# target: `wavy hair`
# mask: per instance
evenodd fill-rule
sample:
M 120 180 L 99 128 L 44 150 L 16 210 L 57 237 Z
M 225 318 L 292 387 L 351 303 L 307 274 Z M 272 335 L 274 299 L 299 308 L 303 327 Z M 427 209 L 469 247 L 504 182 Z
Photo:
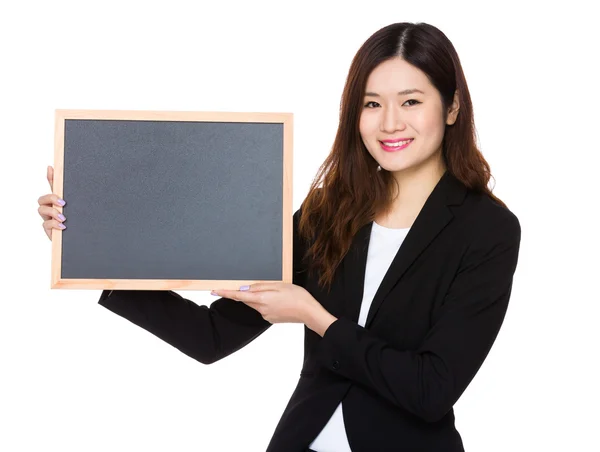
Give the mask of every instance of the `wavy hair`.
M 389 209 L 392 203 L 395 180 L 392 174 L 386 171 L 377 172 L 377 162 L 368 152 L 361 138 L 359 124 L 368 75 L 381 63 L 395 57 L 399 57 L 424 72 L 440 94 L 445 116 L 458 90 L 460 110 L 455 124 L 446 126 L 442 143 L 442 153 L 446 169 L 469 189 L 486 194 L 504 206 L 488 187 L 491 175 L 489 166 L 477 146 L 472 104 L 466 80 L 455 48 L 443 32 L 428 23 L 404 23 L 390 24 L 374 33 L 359 49 L 351 64 L 341 99 L 339 124 L 331 152 L 320 167 L 301 208 L 299 234 L 311 244 L 304 256 L 309 263 L 309 272 L 319 275 L 320 287 L 330 286 L 337 268 L 350 248 L 354 235 L 366 224 L 374 220 L 376 215 Z

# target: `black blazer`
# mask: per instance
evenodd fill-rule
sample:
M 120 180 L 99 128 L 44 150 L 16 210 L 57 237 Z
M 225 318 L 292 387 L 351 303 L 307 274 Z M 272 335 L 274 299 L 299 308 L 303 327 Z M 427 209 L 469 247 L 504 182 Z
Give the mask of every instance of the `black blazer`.
M 319 288 L 315 278 L 309 277 L 302 264 L 306 243 L 298 238 L 297 227 L 300 211 L 294 213 L 294 283 L 304 287 L 337 319 L 322 337 L 305 327 L 304 362 L 297 386 L 275 430 L 267 450 L 271 452 L 303 452 L 321 430 L 341 400 L 349 444 L 354 452 L 395 451 L 418 452 L 457 452 L 465 450 L 454 424 L 453 406 L 478 371 L 497 336 L 506 312 L 518 257 L 521 231 L 517 216 L 485 196 L 468 190 L 447 171 L 431 193 L 405 239 L 376 293 L 364 328 L 357 324 L 362 297 L 367 253 L 372 223 L 366 224 L 356 235 L 350 250 L 338 268 L 329 294 Z M 270 325 L 256 311 L 242 303 L 222 298 L 208 306 L 200 306 L 171 291 L 102 291 L 99 303 L 157 336 L 202 363 L 212 363 L 236 351 L 264 332 Z

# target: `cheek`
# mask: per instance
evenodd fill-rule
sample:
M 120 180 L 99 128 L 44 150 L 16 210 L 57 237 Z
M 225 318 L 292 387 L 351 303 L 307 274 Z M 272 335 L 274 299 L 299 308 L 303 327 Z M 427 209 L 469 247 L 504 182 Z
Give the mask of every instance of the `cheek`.
M 373 135 L 375 131 L 376 121 L 373 115 L 364 114 L 360 116 L 359 125 L 359 131 L 364 142 L 373 139 Z
M 365 116 L 363 115 L 362 114 L 359 120 L 359 130 L 361 137 L 362 137 L 364 141 L 366 137 L 366 125 Z
M 430 137 L 436 141 L 443 135 L 445 129 L 445 125 L 442 118 L 437 114 L 430 114 L 422 114 L 418 119 L 418 126 L 416 126 L 420 128 L 420 133 L 425 136 Z

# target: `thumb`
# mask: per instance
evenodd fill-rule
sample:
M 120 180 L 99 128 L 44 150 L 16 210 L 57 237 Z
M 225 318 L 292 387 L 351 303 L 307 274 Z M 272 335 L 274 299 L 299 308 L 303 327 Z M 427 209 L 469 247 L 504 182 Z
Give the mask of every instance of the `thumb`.
M 50 185 L 51 191 L 53 190 L 53 170 L 52 166 L 48 166 L 47 169 L 47 178 Z

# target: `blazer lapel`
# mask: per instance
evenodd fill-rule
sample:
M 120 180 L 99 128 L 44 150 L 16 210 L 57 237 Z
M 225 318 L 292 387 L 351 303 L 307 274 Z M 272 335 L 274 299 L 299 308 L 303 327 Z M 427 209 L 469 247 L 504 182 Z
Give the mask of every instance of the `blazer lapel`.
M 368 328 L 386 296 L 402 277 L 410 266 L 452 219 L 453 215 L 448 206 L 461 203 L 466 193 L 466 188 L 447 171 L 446 171 L 426 201 L 385 275 L 373 299 L 364 327 Z M 363 294 L 367 255 L 372 225 L 371 221 L 357 233 L 351 249 L 348 254 L 344 267 L 347 280 L 345 286 L 347 307 L 345 311 L 347 316 L 354 321 L 358 320 Z
M 344 311 L 347 317 L 353 321 L 357 322 L 359 317 L 364 288 L 364 280 L 368 250 L 372 226 L 372 221 L 361 228 L 354 237 L 353 242 L 343 262 L 343 274 L 345 279 L 344 288 Z

